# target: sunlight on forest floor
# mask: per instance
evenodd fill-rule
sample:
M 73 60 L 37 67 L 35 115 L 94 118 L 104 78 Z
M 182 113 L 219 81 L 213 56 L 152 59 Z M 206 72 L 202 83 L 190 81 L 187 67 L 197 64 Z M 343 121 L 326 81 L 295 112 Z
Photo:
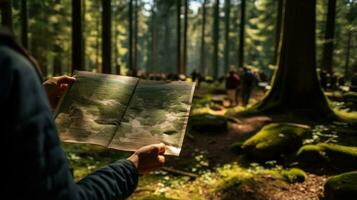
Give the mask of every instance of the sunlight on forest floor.
M 281 155 L 260 161 L 248 155 L 246 149 L 242 148 L 245 141 L 253 136 L 265 126 L 277 120 L 281 122 L 281 117 L 256 116 L 247 118 L 238 117 L 237 113 L 247 108 L 240 106 L 228 107 L 224 90 L 222 85 L 208 86 L 202 85 L 196 91 L 187 132 L 185 138 L 180 157 L 167 156 L 167 162 L 164 169 L 140 177 L 139 186 L 130 199 L 234 199 L 238 196 L 242 199 L 290 199 L 318 199 L 323 196 L 323 188 L 327 178 L 332 175 L 340 173 L 339 169 L 335 169 L 336 166 L 328 162 L 322 166 L 303 164 L 292 155 Z M 341 145 L 341 150 L 336 150 L 344 157 L 345 146 L 357 146 L 356 123 L 357 113 L 345 106 L 343 101 L 332 101 L 331 105 L 337 110 L 337 114 L 348 121 L 336 121 L 331 123 L 321 124 L 309 123 L 309 137 L 302 139 L 300 145 L 309 145 L 330 143 Z M 114 151 L 91 145 L 82 145 L 64 144 L 68 159 L 74 171 L 74 175 L 77 180 L 105 164 L 130 155 L 130 153 Z M 254 104 L 264 96 L 264 91 L 256 90 L 252 95 L 250 105 Z M 353 148 L 345 158 L 349 159 L 357 159 L 357 154 Z M 330 149 L 326 149 L 326 155 L 332 154 Z M 283 132 L 277 136 L 282 137 Z

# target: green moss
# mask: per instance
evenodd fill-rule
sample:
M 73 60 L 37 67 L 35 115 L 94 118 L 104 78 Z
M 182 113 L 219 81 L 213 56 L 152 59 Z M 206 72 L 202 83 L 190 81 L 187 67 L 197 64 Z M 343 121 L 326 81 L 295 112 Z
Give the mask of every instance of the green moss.
M 304 182 L 306 178 L 306 173 L 302 170 L 297 168 L 293 168 L 291 169 L 282 171 L 281 174 L 285 179 L 287 181 L 291 183 L 298 182 Z
M 220 116 L 205 114 L 198 114 L 200 115 L 195 115 L 190 117 L 189 120 L 189 125 L 194 131 L 203 132 L 222 132 L 227 130 L 228 121 L 227 120 L 224 116 Z
M 353 172 L 346 173 L 335 176 L 329 178 L 325 184 L 324 189 L 325 187 L 324 192 L 325 200 L 351 200 L 356 199 L 357 195 L 357 171 L 353 171 Z
M 152 195 L 148 196 L 141 198 L 141 200 L 173 200 L 175 199 L 165 197 L 164 195 Z
M 353 170 L 357 168 L 357 147 L 344 146 L 335 144 L 320 143 L 315 145 L 306 145 L 300 148 L 297 154 L 299 161 L 308 164 L 328 165 L 338 171 L 344 171 Z
M 242 148 L 244 152 L 258 159 L 263 160 L 270 160 L 278 158 L 283 155 L 291 154 L 297 151 L 302 145 L 302 140 L 310 135 L 310 127 L 286 123 L 273 123 L 266 126 L 256 134 L 244 142 Z

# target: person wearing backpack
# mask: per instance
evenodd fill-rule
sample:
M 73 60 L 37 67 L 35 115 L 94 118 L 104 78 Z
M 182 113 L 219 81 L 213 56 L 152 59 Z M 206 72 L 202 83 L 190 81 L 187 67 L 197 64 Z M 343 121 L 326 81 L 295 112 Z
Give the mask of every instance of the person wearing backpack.
M 103 167 L 85 177 L 78 182 L 74 181 L 58 136 L 49 102 L 47 96 L 58 98 L 65 87 L 72 83 L 75 79 L 63 76 L 49 79 L 45 84 L 47 95 L 42 84 L 40 72 L 34 59 L 7 33 L 0 32 L 0 121 L 2 145 L 0 147 L 2 161 L 1 168 L 3 173 L 2 180 L 5 184 L 1 187 L 1 195 L 10 199 L 45 200 L 103 200 L 124 199 L 131 195 L 137 186 L 139 174 L 160 168 L 165 162 L 164 154 L 165 150 L 165 144 L 156 144 L 143 147 L 138 150 L 128 158 L 119 160 Z
M 253 90 L 256 79 L 254 75 L 249 68 L 245 67 L 243 67 L 242 80 L 242 88 L 241 86 L 242 100 L 243 106 L 245 107 L 248 105 L 252 90 Z

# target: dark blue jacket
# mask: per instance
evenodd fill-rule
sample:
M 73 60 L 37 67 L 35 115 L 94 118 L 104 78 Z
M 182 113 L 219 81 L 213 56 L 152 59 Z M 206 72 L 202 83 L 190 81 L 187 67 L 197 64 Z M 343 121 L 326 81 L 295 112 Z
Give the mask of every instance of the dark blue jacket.
M 89 175 L 77 183 L 75 183 L 72 177 L 54 124 L 53 115 L 50 110 L 48 101 L 40 80 L 33 67 L 28 60 L 17 52 L 6 46 L 0 44 L 0 156 L 2 172 L 0 177 L 2 182 L 0 199 L 53 200 L 102 200 L 123 199 L 129 196 L 136 188 L 138 181 L 138 174 L 137 170 L 131 161 L 125 160 L 120 160 L 110 164 L 100 169 Z

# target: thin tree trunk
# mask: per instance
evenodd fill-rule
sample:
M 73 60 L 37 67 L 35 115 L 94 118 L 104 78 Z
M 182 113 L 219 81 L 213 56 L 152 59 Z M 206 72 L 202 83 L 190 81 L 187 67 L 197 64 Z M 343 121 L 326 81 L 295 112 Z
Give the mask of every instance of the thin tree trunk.
M 86 0 L 81 0 L 82 2 L 82 19 L 81 17 L 82 23 L 82 44 L 83 54 L 82 58 L 83 68 L 84 71 L 86 68 L 86 39 L 85 41 L 86 35 L 85 36 L 86 28 L 86 24 L 85 20 L 86 10 Z
M 306 118 L 321 119 L 334 116 L 333 112 L 330 108 L 319 84 L 316 71 L 315 48 L 315 19 L 316 13 L 315 9 L 316 5 L 316 0 L 290 0 L 285 2 L 284 31 L 278 69 L 274 75 L 272 88 L 262 102 L 253 107 L 260 111 L 277 114 L 287 113 L 294 114 L 297 116 Z
M 12 11 L 12 1 L 10 0 L 6 0 L 0 4 L 1 14 L 1 25 L 7 28 L 12 32 L 13 32 L 13 28 Z
M 110 74 L 111 72 L 111 49 L 112 51 L 111 44 L 111 0 L 102 0 L 102 43 L 103 41 L 102 50 L 102 57 L 103 69 L 103 73 L 107 73 Z
M 152 14 L 152 45 L 151 43 L 152 51 L 152 59 L 151 68 L 151 72 L 154 72 L 156 70 L 157 62 L 157 18 L 156 14 L 157 2 L 156 0 L 153 1 Z
M 326 24 L 325 40 L 323 52 L 322 66 L 325 70 L 331 74 L 333 73 L 333 59 L 334 39 L 335 26 L 336 6 L 336 0 L 328 0 L 328 8 Z
M 135 0 L 134 17 L 134 28 L 133 33 L 134 33 L 133 50 L 133 67 L 135 72 L 135 74 L 138 69 L 137 63 L 138 59 L 137 57 L 138 53 L 137 51 L 138 49 L 138 20 L 139 22 L 138 15 L 138 0 Z
M 129 70 L 133 72 L 133 40 L 133 0 L 129 0 L 129 9 L 128 13 L 129 17 L 129 23 L 128 21 L 129 27 L 128 26 L 129 31 L 129 60 L 128 67 L 129 65 Z
M 201 41 L 200 58 L 200 74 L 203 76 L 205 76 L 205 42 L 206 18 L 206 8 L 207 0 L 204 0 L 202 6 L 202 22 L 201 37 Z
M 229 55 L 230 43 L 229 39 L 230 29 L 230 0 L 225 0 L 225 43 L 224 60 L 224 72 L 227 73 L 229 69 Z
M 239 62 L 238 67 L 243 67 L 244 65 L 244 46 L 245 28 L 245 14 L 246 0 L 242 0 L 241 3 L 241 13 L 240 26 L 239 47 L 238 58 Z
M 27 0 L 21 0 L 21 40 L 22 46 L 26 49 L 28 49 L 28 13 L 27 4 Z
M 96 68 L 96 72 L 101 72 L 100 61 L 100 36 L 99 38 L 100 32 L 100 20 L 98 17 L 96 20 L 96 29 L 97 33 L 96 42 L 96 58 L 95 62 Z
M 278 65 L 278 57 L 280 52 L 279 51 L 279 45 L 281 41 L 282 29 L 283 8 L 283 4 L 284 0 L 278 0 L 277 3 L 277 11 L 276 26 L 275 31 L 276 29 L 275 36 L 275 45 L 274 54 L 273 63 L 274 65 Z
M 118 59 L 119 54 L 118 51 L 118 42 L 119 44 L 118 38 L 118 34 L 117 25 L 116 21 L 119 20 L 117 14 L 118 16 L 118 6 L 116 5 L 115 13 L 113 13 L 114 17 L 113 23 L 114 31 L 114 60 L 115 70 L 115 74 L 116 74 L 120 75 L 121 73 L 120 64 L 119 66 Z
M 181 74 L 182 73 L 181 69 L 181 18 L 180 20 L 181 14 L 181 0 L 177 0 L 177 32 L 177 64 L 177 74 Z
M 81 11 L 82 13 L 81 5 L 81 1 L 77 0 L 72 0 L 72 67 L 72 72 L 75 70 L 82 70 L 84 69 L 83 60 L 83 53 L 82 24 Z
M 218 79 L 219 67 L 218 57 L 219 45 L 218 47 L 219 41 L 219 7 L 220 1 L 218 0 L 216 0 L 215 4 L 214 13 L 213 33 L 213 67 L 214 71 L 213 76 L 214 76 L 214 80 L 216 80 Z
M 349 67 L 350 55 L 351 47 L 352 31 L 350 30 L 348 31 L 347 40 L 347 44 L 345 56 L 345 64 L 344 68 L 345 68 L 344 74 L 346 78 L 349 76 Z
M 185 0 L 184 9 L 184 27 L 183 50 L 183 55 L 182 72 L 184 74 L 186 74 L 187 64 L 187 40 L 188 24 L 188 0 Z

